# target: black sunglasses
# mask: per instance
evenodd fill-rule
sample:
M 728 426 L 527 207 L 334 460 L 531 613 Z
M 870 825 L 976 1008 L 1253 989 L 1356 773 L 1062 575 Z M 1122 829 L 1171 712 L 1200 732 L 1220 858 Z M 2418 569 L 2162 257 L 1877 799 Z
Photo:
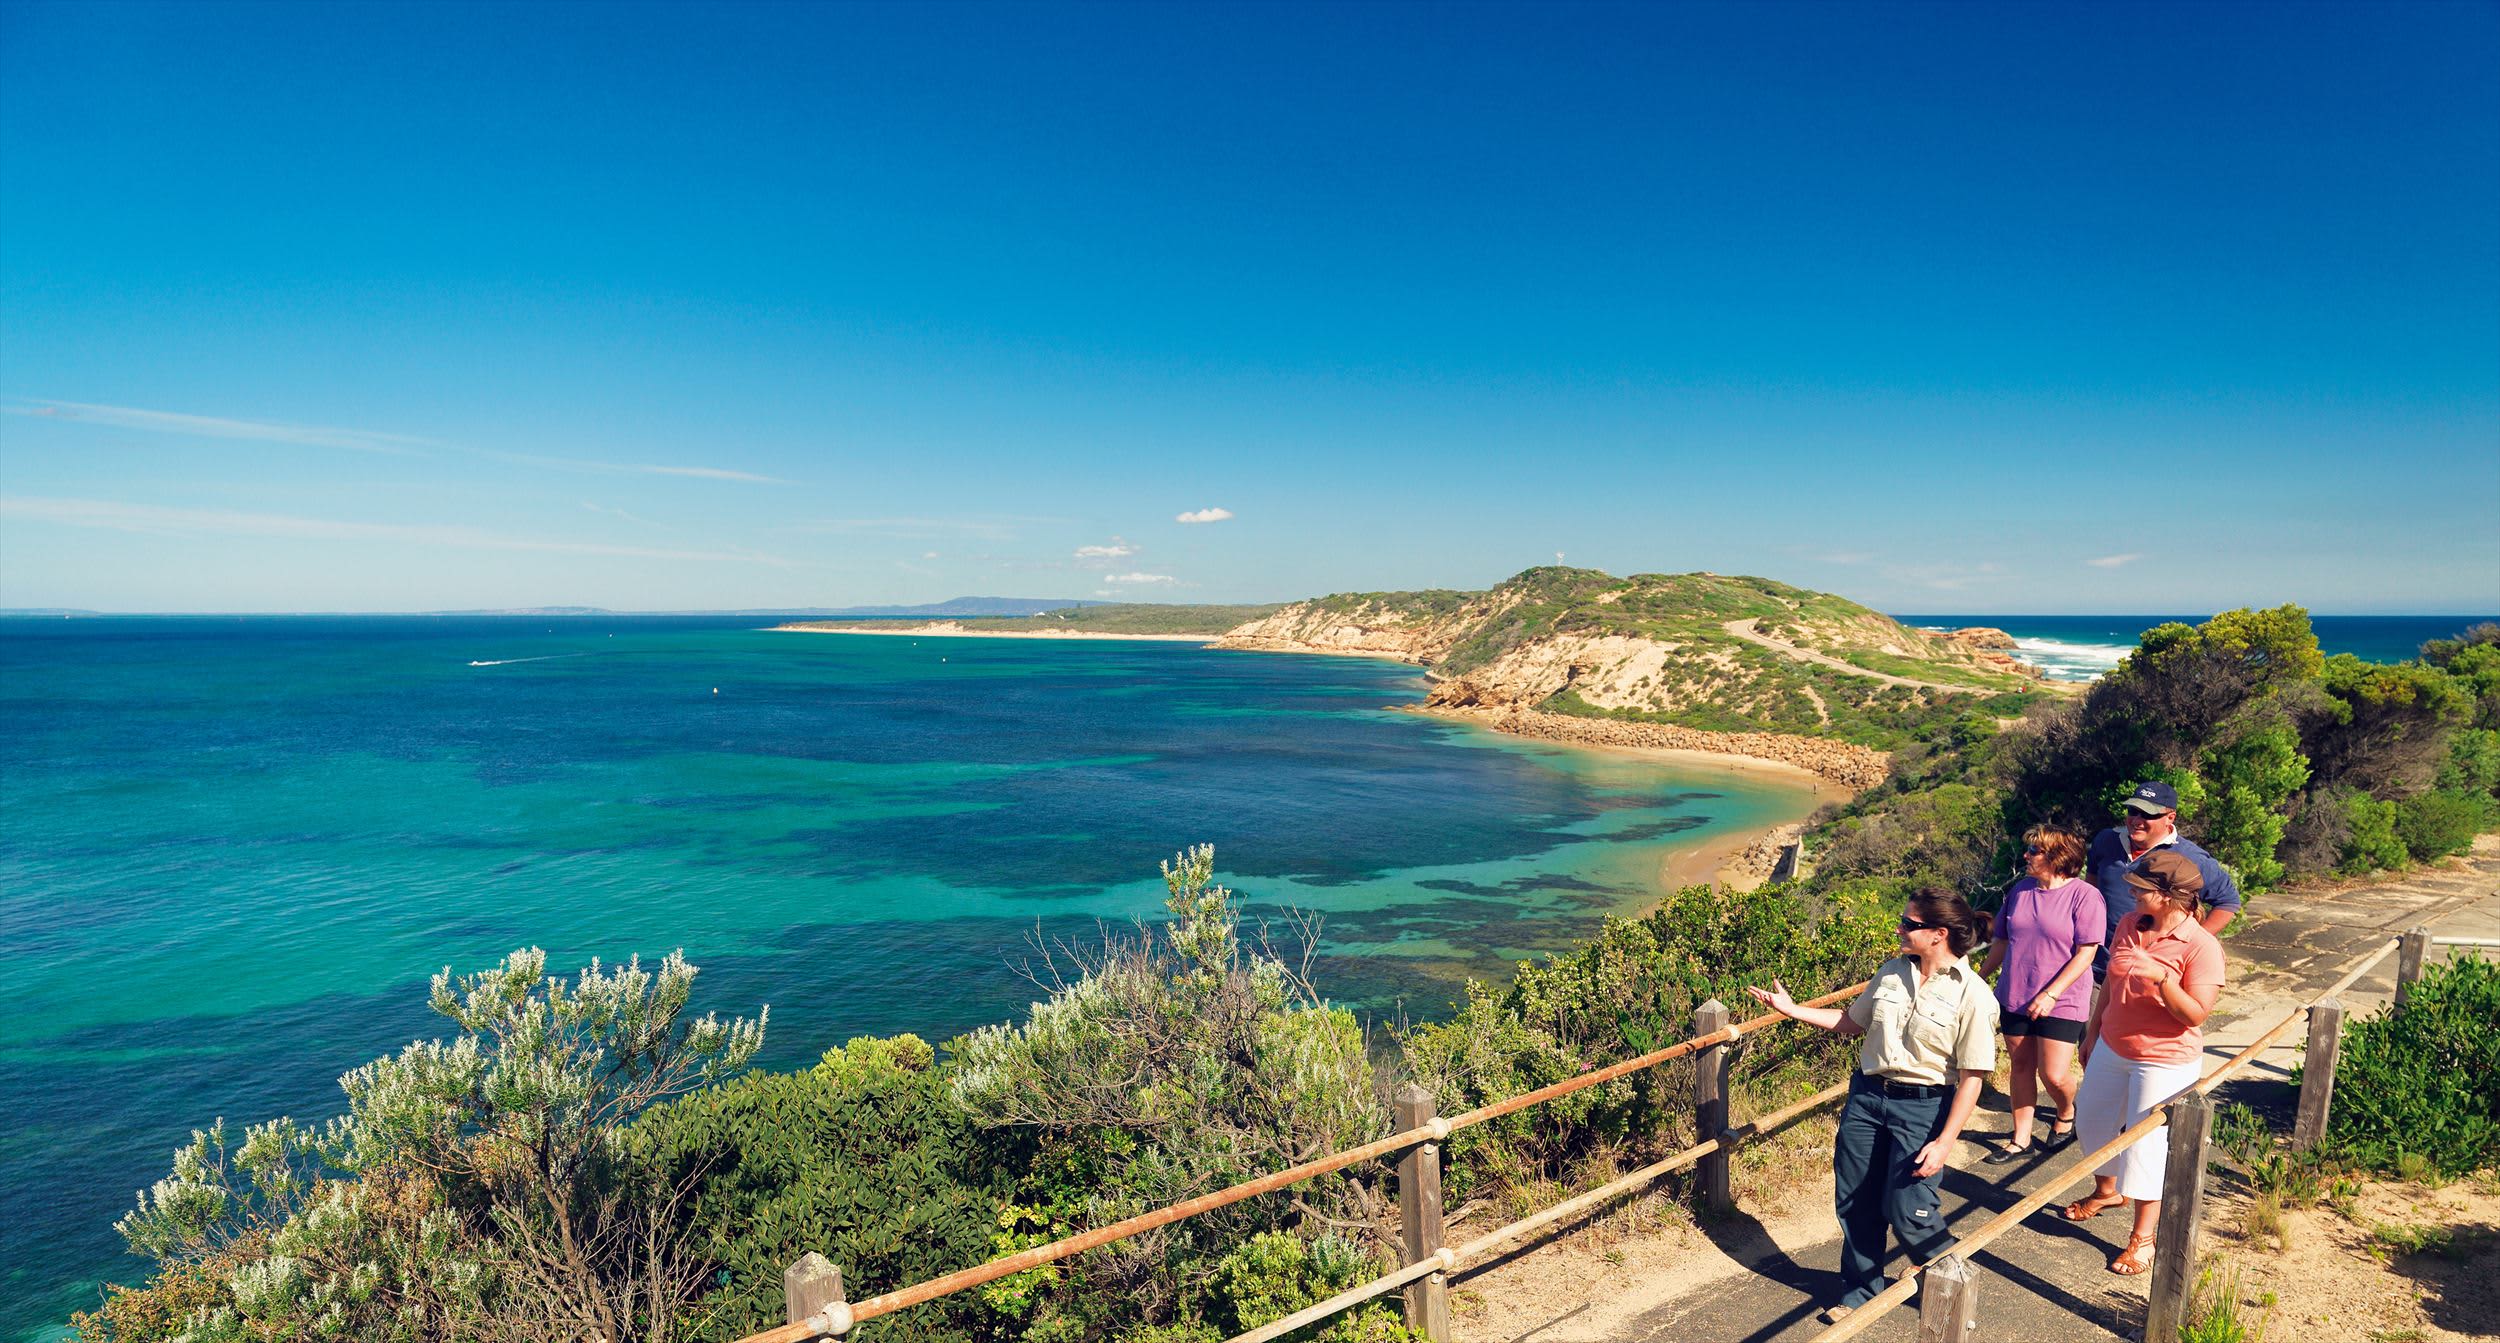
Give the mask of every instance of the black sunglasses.
M 1928 923 L 1904 917 L 1899 922 L 1899 927 L 1903 931 L 1945 930 L 1949 928 L 1949 924 L 1939 923 Z
M 2023 849 L 2022 854 L 2025 858 L 2036 857 L 2044 853 L 2045 849 L 2039 846 L 2029 846 Z

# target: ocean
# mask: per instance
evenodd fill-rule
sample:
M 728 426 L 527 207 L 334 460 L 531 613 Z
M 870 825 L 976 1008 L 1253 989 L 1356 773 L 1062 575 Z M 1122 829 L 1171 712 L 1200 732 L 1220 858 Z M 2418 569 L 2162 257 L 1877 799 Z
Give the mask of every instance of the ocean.
M 482 968 L 518 946 L 545 947 L 553 969 L 681 949 L 700 967 L 697 1009 L 772 1010 L 764 1066 L 795 1068 L 854 1034 L 916 1031 L 933 1040 L 1018 1014 L 1039 992 L 1024 974 L 1037 942 L 1079 943 L 1161 909 L 1157 861 L 1204 841 L 1253 915 L 1321 914 L 1320 987 L 1378 1021 L 1441 1014 L 1462 979 L 1587 936 L 1604 915 L 1641 909 L 1670 848 L 1793 815 L 1795 792 L 1768 779 L 1528 742 L 1394 710 L 1421 699 L 1421 673 L 1388 661 L 1207 651 L 1188 644 L 845 637 L 759 631 L 751 618 L 256 618 L 0 619 L 0 979 L 11 988 L 0 1052 L 0 1339 L 48 1338 L 108 1280 L 145 1276 L 110 1228 L 196 1125 L 337 1114 L 339 1073 L 444 1027 L 422 1003 L 433 971 Z
M 1936 629 L 1988 626 L 2005 631 L 2018 644 L 2014 655 L 2041 667 L 2052 680 L 2086 682 L 2106 673 L 2135 648 L 2143 632 L 2166 622 L 2202 623 L 2206 615 L 2148 616 L 1897 615 L 1895 619 L 1917 628 Z M 2450 638 L 2479 623 L 2500 617 L 2436 616 L 2312 616 L 2312 625 L 2326 654 L 2349 653 L 2369 661 L 2394 662 L 2413 658 L 2425 641 Z

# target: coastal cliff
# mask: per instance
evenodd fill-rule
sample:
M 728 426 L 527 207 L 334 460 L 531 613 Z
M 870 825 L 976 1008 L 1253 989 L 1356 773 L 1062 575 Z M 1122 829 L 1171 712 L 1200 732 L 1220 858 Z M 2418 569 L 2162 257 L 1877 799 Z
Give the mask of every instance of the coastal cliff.
M 1591 570 L 1541 566 L 1480 593 L 1447 591 L 1345 594 L 1295 603 L 1228 631 L 1215 646 L 1234 649 L 1382 656 L 1424 666 L 1436 679 L 1425 710 L 1482 720 L 1505 731 L 1559 740 L 1708 751 L 1795 764 L 1856 789 L 1881 780 L 1888 751 L 1968 712 L 2003 712 L 2002 697 L 2041 690 L 2038 674 L 1991 643 L 1918 631 L 1844 598 L 1757 578 L 1703 573 L 1618 577 Z

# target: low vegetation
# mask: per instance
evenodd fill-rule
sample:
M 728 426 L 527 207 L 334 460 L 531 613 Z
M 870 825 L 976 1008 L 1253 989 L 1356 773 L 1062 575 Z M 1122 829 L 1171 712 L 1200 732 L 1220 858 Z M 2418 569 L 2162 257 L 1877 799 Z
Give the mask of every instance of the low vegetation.
M 2235 873 L 2244 894 L 2262 893 L 2295 879 L 2352 875 L 2407 866 L 2462 852 L 2478 832 L 2500 826 L 2500 626 L 2485 625 L 2399 665 L 2322 655 L 2304 610 L 2289 607 L 2226 612 L 2200 625 L 2170 624 L 2148 631 L 2138 649 L 2079 698 L 2032 704 L 2009 722 L 1970 712 L 1896 753 L 1892 780 L 1825 818 L 1811 841 L 1830 880 L 1885 879 L 1946 882 L 1986 905 L 2013 878 L 2014 838 L 2035 821 L 2061 822 L 2087 834 L 2110 823 L 2119 797 L 2146 777 L 2172 783 L 2182 799 L 2182 829 Z
M 912 1036 L 853 1040 L 798 1073 L 746 1073 L 766 1023 L 687 1015 L 695 969 L 681 958 L 552 978 L 534 950 L 478 974 L 436 977 L 430 1001 L 457 1032 L 348 1073 L 342 1117 L 202 1129 L 119 1228 L 154 1273 L 73 1322 L 83 1340 L 730 1339 L 780 1321 L 779 1270 L 808 1249 L 842 1264 L 856 1297 L 973 1264 L 1359 1142 L 1385 1131 L 1392 1086 L 1417 1080 L 1451 1113 L 1643 1052 L 1687 1035 L 1697 1006 L 1777 975 L 1802 991 L 1853 981 L 1883 956 L 1903 888 L 1940 880 L 1985 898 L 2010 875 L 2010 837 L 2036 818 L 2098 825 L 2126 787 L 2151 774 L 2180 788 L 2192 831 L 2257 891 L 2298 876 L 2422 861 L 2460 849 L 2500 811 L 2500 627 L 2485 627 L 2393 668 L 2320 655 L 2305 614 L 2289 606 L 2155 629 L 2121 668 L 2078 699 L 1901 692 L 1894 780 L 1823 822 L 1812 881 L 1740 895 L 1693 887 L 1645 918 L 1611 921 L 1590 944 L 1469 987 L 1449 1018 L 1372 1040 L 1275 949 L 1246 942 L 1205 847 L 1166 864 L 1167 920 L 1063 957 L 1028 1015 L 933 1047 Z M 861 1338 L 1036 1343 L 1209 1343 L 1326 1298 L 1388 1262 L 1391 1171 L 1364 1166 L 863 1325 Z M 2275 1213 L 2338 1196 L 2361 1171 L 2433 1180 L 2500 1161 L 2500 969 L 2467 959 L 2429 973 L 2405 1008 L 2351 1029 L 2328 1144 L 2297 1158 L 2240 1109 L 2220 1123 L 2224 1149 Z M 1691 1141 L 1687 1074 L 1669 1066 L 1454 1136 L 1446 1151 L 1451 1196 L 1517 1208 Z M 1762 628 L 1792 640 L 1862 612 L 1763 580 L 1535 570 L 1475 658 L 1564 626 L 1684 636 L 1777 605 Z M 1838 1073 L 1848 1045 L 1813 1031 L 1766 1032 L 1737 1056 L 1737 1090 L 1774 1105 Z M 1376 1302 L 1306 1334 L 1333 1343 L 1402 1343 L 1396 1310 Z M 1447 617 L 1476 596 L 1410 594 Z M 1795 685 L 1827 687 L 1849 673 L 1809 667 Z M 2250 1336 L 2209 1312 L 2207 1338 Z

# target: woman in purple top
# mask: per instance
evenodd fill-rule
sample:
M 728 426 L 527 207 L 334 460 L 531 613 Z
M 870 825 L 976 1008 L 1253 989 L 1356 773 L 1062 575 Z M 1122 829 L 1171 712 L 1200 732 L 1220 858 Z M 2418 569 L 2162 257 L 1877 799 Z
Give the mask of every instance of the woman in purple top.
M 2091 981 L 2087 972 L 2105 932 L 2106 910 L 2099 888 L 2081 878 L 2087 851 L 2079 835 L 2045 824 L 2024 833 L 2024 876 L 2012 885 L 1994 918 L 1992 942 L 1980 974 L 1986 978 L 2004 972 L 1997 982 L 2001 1027 L 2008 1041 L 2011 1066 L 2012 1138 L 1984 1160 L 1988 1165 L 2013 1162 L 2032 1149 L 2032 1128 L 2039 1085 L 2043 1083 L 2059 1110 L 2042 1150 L 2053 1151 L 2073 1141 L 2075 1086 L 2070 1074 L 2090 1006 Z

